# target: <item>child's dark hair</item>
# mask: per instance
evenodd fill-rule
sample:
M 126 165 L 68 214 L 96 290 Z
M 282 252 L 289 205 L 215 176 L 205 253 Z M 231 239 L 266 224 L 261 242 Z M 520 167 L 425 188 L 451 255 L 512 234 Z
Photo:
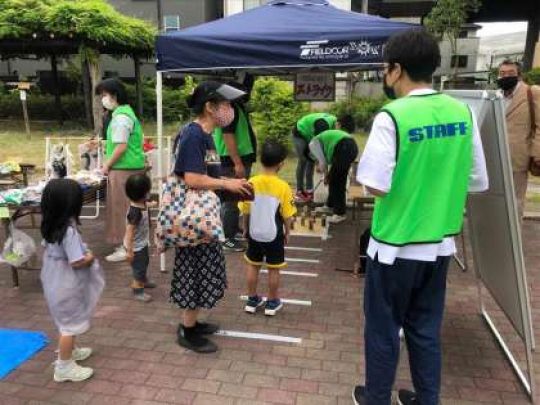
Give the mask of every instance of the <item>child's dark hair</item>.
M 129 177 L 126 182 L 125 189 L 126 194 L 128 198 L 132 201 L 139 201 L 145 198 L 151 190 L 151 179 L 147 175 L 143 174 L 134 174 Z
M 325 119 L 320 118 L 314 122 L 314 134 L 315 136 L 327 130 L 331 129 L 328 123 Z
M 404 71 L 406 71 L 411 80 L 415 82 L 431 82 L 433 74 L 441 62 L 441 58 L 440 49 L 436 39 L 423 28 L 414 28 L 395 35 L 390 38 L 386 44 L 383 53 L 383 58 L 385 62 L 389 63 L 389 70 L 393 68 L 394 64 L 399 63 Z
M 341 129 L 349 133 L 350 134 L 354 133 L 356 126 L 353 116 L 349 114 L 341 115 L 338 119 Z
M 68 227 L 74 220 L 76 224 L 80 224 L 79 218 L 81 213 L 83 202 L 83 193 L 81 187 L 76 181 L 69 179 L 51 179 L 42 192 L 41 207 L 42 216 L 41 231 L 42 237 L 49 243 L 60 243 L 64 237 Z
M 274 167 L 278 165 L 286 159 L 287 155 L 287 150 L 285 146 L 280 143 L 273 141 L 266 141 L 263 145 L 261 151 L 261 162 L 264 167 Z

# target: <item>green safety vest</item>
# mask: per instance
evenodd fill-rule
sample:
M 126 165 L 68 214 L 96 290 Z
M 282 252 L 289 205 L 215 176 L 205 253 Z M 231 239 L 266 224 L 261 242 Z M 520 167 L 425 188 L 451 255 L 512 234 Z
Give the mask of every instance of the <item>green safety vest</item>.
M 314 131 L 315 131 L 314 125 L 317 120 L 323 119 L 327 122 L 330 129 L 334 128 L 337 121 L 337 117 L 331 114 L 325 113 L 312 113 L 302 117 L 298 121 L 296 126 L 299 133 L 308 143 L 315 137 Z
M 328 130 L 321 133 L 314 138 L 315 140 L 319 140 L 322 146 L 326 161 L 329 165 L 332 162 L 336 145 L 342 140 L 348 138 L 352 138 L 350 134 L 344 131 L 340 130 Z
M 132 108 L 128 105 L 120 105 L 112 113 L 111 123 L 115 116 L 122 114 L 126 115 L 132 119 L 134 123 L 133 130 L 128 139 L 126 150 L 117 162 L 112 167 L 112 169 L 121 170 L 133 170 L 144 169 L 145 164 L 145 160 L 143 148 L 143 134 L 141 125 Z M 111 158 L 117 145 L 112 141 L 112 125 L 109 124 L 107 130 L 106 151 L 106 155 L 109 160 Z
M 420 243 L 439 243 L 446 237 L 459 234 L 462 228 L 464 211 L 473 159 L 473 131 L 472 116 L 468 106 L 447 95 L 436 93 L 428 95 L 403 97 L 385 106 L 382 110 L 391 115 L 396 126 L 397 134 L 396 166 L 393 175 L 391 188 L 387 195 L 376 199 L 372 227 L 372 237 L 380 242 L 397 246 Z
M 254 153 L 254 149 L 250 135 L 248 119 L 242 108 L 236 107 L 235 110 L 235 114 L 239 114 L 235 131 L 235 138 L 239 157 L 246 156 Z M 226 146 L 223 135 L 223 128 L 215 128 L 213 132 L 213 137 L 217 152 L 220 157 L 229 157 L 229 152 Z

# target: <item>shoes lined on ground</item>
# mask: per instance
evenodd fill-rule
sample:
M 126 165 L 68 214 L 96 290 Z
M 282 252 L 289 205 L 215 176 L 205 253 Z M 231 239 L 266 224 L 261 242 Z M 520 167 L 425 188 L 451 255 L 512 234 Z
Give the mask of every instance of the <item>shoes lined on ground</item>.
M 203 335 L 209 335 L 214 334 L 220 330 L 219 325 L 211 323 L 199 322 L 197 321 L 196 325 L 195 326 L 195 331 L 200 334 Z M 177 333 L 180 337 L 181 332 L 181 328 L 183 328 L 183 324 L 179 324 L 177 331 Z
M 157 287 L 157 284 L 153 282 L 149 281 L 146 281 L 144 284 L 144 288 L 149 289 L 153 289 Z
M 367 404 L 365 397 L 365 387 L 361 385 L 359 385 L 354 387 L 352 393 L 352 397 L 354 405 L 363 405 Z
M 307 201 L 305 193 L 302 191 L 297 191 L 294 197 L 295 202 L 298 203 L 306 203 Z
M 72 361 L 70 365 L 66 367 L 55 366 L 54 377 L 53 377 L 55 382 L 65 382 L 69 381 L 74 382 L 78 382 L 86 380 L 93 375 L 93 368 L 79 366 L 75 361 Z
M 283 305 L 282 301 L 279 299 L 275 299 L 273 300 L 269 300 L 266 302 L 265 309 L 265 315 L 268 316 L 272 316 L 276 315 L 278 311 L 282 309 Z
M 196 331 L 196 327 L 190 328 L 186 328 L 182 325 L 179 325 L 178 332 L 177 341 L 180 346 L 198 353 L 211 353 L 215 352 L 219 349 L 213 342 L 206 338 Z
M 329 207 L 325 205 L 326 206 L 323 206 L 315 208 L 315 212 L 317 213 L 328 214 L 332 214 L 333 212 L 332 208 Z
M 223 248 L 225 251 L 234 252 L 242 252 L 245 250 L 245 246 L 239 241 L 231 238 L 226 240 L 223 244 Z
M 244 308 L 245 312 L 250 313 L 256 313 L 257 309 L 265 304 L 264 303 L 263 298 L 256 295 L 257 296 L 248 297 L 247 303 L 246 304 Z
M 119 247 L 114 250 L 114 253 L 110 254 L 111 255 L 106 256 L 105 260 L 109 262 L 118 262 L 125 261 L 127 258 L 127 253 L 126 249 L 122 246 Z
M 152 299 L 153 299 L 151 295 L 145 292 L 135 292 L 134 295 L 135 300 L 147 303 L 148 302 L 152 301 Z
M 345 216 L 341 216 L 335 214 L 328 218 L 328 222 L 330 223 L 337 224 L 342 222 L 346 220 L 348 218 Z

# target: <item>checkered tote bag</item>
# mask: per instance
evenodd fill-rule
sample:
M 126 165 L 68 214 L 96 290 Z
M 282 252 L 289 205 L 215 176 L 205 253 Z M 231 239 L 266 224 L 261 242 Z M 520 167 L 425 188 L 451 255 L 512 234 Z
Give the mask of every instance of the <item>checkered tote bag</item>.
M 156 235 L 156 245 L 161 249 L 173 247 L 184 247 L 195 246 L 200 244 L 216 242 L 224 240 L 220 210 L 220 201 L 216 194 L 210 190 L 188 189 L 183 180 L 175 176 L 169 176 L 163 187 L 161 207 L 157 220 Z

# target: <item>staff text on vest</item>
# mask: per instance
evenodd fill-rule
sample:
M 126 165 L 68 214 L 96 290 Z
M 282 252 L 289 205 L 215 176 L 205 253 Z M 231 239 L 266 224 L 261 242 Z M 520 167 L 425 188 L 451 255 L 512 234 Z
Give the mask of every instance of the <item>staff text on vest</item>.
M 453 123 L 432 125 L 410 129 L 408 134 L 410 142 L 418 142 L 422 141 L 426 139 L 434 139 L 446 137 L 452 137 L 458 135 L 467 135 L 467 122 L 457 122 Z

